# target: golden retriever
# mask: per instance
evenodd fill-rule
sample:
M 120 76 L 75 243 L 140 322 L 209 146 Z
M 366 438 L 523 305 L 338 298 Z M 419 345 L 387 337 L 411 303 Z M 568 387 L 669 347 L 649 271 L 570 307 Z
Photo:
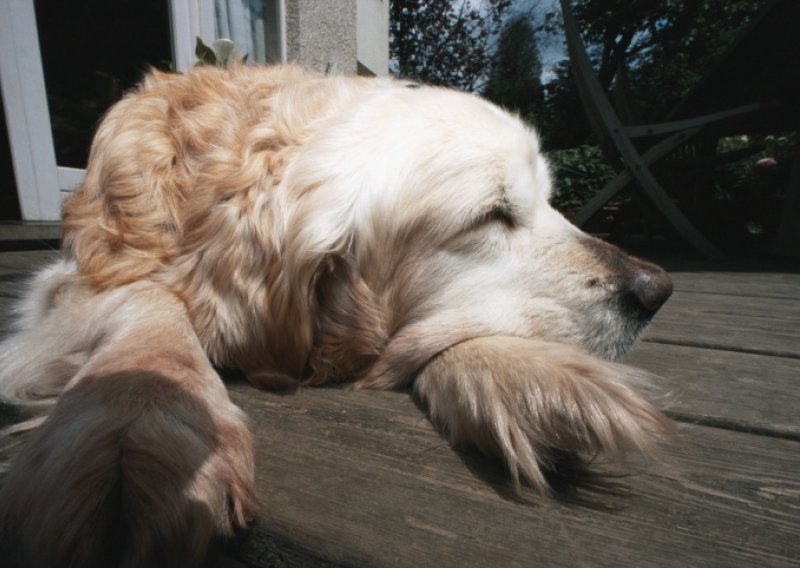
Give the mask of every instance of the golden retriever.
M 433 420 L 456 443 L 467 442 L 504 459 L 513 480 L 548 492 L 547 474 L 557 454 L 618 456 L 630 448 L 652 452 L 655 439 L 670 428 L 666 419 L 630 388 L 642 374 L 617 363 L 672 291 L 671 281 L 662 270 L 578 231 L 548 204 L 552 180 L 534 132 L 519 119 L 474 96 L 395 80 L 317 76 L 293 67 L 239 68 L 228 70 L 201 68 L 182 75 L 154 73 L 109 111 L 96 133 L 84 182 L 63 205 L 64 258 L 37 275 L 20 307 L 17 328 L 1 349 L 0 395 L 6 402 L 49 413 L 12 464 L 0 491 L 0 535 L 5 553 L 25 566 L 196 565 L 213 537 L 245 525 L 255 514 L 251 439 L 242 412 L 232 404 L 212 364 L 240 368 L 258 388 L 283 388 L 340 381 L 372 389 L 413 384 Z

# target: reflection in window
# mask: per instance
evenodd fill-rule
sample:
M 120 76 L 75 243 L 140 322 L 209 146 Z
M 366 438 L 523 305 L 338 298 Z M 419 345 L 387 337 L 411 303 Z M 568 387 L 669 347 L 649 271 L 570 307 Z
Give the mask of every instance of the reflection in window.
M 279 22 L 279 0 L 215 0 L 216 20 L 216 35 L 220 38 L 227 38 L 233 40 L 241 57 L 247 56 L 247 62 L 253 64 L 278 63 L 281 59 L 280 35 Z

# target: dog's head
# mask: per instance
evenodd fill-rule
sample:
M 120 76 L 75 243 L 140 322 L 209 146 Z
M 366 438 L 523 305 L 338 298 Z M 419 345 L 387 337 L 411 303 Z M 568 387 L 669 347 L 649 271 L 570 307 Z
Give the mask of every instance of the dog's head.
M 207 68 L 182 75 L 154 74 L 136 91 L 113 108 L 98 129 L 85 181 L 64 206 L 65 243 L 75 256 L 83 277 L 97 287 L 113 287 L 148 278 L 166 285 L 185 302 L 202 345 L 214 362 L 241 367 L 260 384 L 293 383 L 304 370 L 311 381 L 345 380 L 388 385 L 407 380 L 434 355 L 469 338 L 502 335 L 576 344 L 607 358 L 619 358 L 670 294 L 671 283 L 663 271 L 579 232 L 548 205 L 552 182 L 534 132 L 515 117 L 474 96 L 431 87 L 410 88 L 390 79 L 327 78 L 307 75 L 293 68 L 219 70 Z
M 314 381 L 358 379 L 372 385 L 392 385 L 408 380 L 429 359 L 450 346 L 473 337 L 501 335 L 541 339 L 580 345 L 593 353 L 613 360 L 623 355 L 673 290 L 666 272 L 579 231 L 550 206 L 551 178 L 536 137 L 520 120 L 475 97 L 436 88 L 397 88 L 362 98 L 347 115 L 333 119 L 319 129 L 286 171 L 283 197 L 293 204 L 287 226 L 289 260 L 296 287 L 308 287 L 309 302 L 317 316 L 310 362 Z

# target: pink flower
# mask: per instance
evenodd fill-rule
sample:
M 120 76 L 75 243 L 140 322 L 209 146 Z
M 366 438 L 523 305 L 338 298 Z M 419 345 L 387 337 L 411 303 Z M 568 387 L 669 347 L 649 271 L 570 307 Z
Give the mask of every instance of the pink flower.
M 755 167 L 765 169 L 770 169 L 775 167 L 779 164 L 776 159 L 772 157 L 767 157 L 760 159 L 756 162 Z

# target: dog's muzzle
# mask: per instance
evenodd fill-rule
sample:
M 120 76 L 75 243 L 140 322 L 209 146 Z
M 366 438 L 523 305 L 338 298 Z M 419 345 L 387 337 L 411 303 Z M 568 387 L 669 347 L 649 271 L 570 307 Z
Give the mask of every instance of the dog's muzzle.
M 608 278 L 616 284 L 616 291 L 614 295 L 622 309 L 643 321 L 649 321 L 673 293 L 673 284 L 671 279 L 663 269 L 656 265 L 630 255 L 610 244 L 594 238 L 586 238 L 582 243 L 587 249 L 608 271 Z

